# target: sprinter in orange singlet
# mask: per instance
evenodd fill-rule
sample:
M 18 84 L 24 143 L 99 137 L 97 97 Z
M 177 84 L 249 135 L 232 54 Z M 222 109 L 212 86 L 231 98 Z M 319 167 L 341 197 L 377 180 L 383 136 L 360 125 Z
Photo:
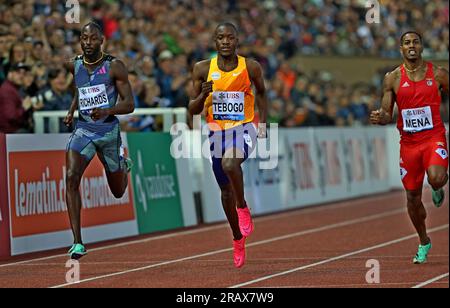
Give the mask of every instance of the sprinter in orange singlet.
M 193 72 L 194 97 L 189 104 L 189 110 L 192 115 L 202 113 L 204 110 L 210 133 L 211 154 L 213 163 L 213 170 L 221 191 L 222 204 L 234 236 L 234 263 L 237 268 L 243 267 L 245 260 L 245 240 L 253 231 L 254 227 L 249 209 L 244 198 L 244 186 L 241 165 L 255 149 L 257 138 L 266 138 L 266 126 L 267 102 L 262 71 L 260 64 L 254 60 L 237 55 L 238 35 L 236 27 L 230 23 L 221 23 L 215 30 L 214 39 L 218 53 L 217 57 L 196 63 Z M 258 106 L 260 122 L 257 132 L 253 123 L 254 117 L 255 101 Z M 252 89 L 252 84 L 256 91 L 254 96 Z

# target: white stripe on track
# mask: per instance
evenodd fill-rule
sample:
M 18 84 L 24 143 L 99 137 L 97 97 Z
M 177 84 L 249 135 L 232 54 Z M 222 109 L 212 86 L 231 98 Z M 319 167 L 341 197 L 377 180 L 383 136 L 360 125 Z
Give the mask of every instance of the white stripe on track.
M 406 211 L 403 209 L 398 209 L 396 210 L 388 211 L 373 215 L 358 218 L 337 223 L 322 227 L 305 230 L 276 237 L 248 244 L 247 247 L 252 247 L 286 239 L 333 229 L 348 226 L 395 215 Z M 166 265 L 187 261 L 226 252 L 234 250 L 231 248 L 226 248 L 224 249 L 216 250 L 204 253 L 167 261 L 142 267 L 114 273 L 97 276 L 81 280 L 79 282 L 71 283 L 67 283 L 51 287 L 52 288 L 59 288 L 106 278 L 108 278 L 126 274 L 145 270 Z
M 315 263 L 295 268 L 278 273 L 261 277 L 260 278 L 249 281 L 232 286 L 229 288 L 237 288 L 246 286 L 277 277 L 289 274 L 306 269 L 321 265 L 342 259 L 358 254 L 373 250 L 384 247 L 394 244 L 402 242 L 416 237 L 418 235 L 415 233 L 410 235 L 386 242 L 373 246 L 355 251 L 338 256 L 320 261 Z M 448 228 L 449 224 L 447 224 L 427 230 L 431 233 L 442 230 Z
M 304 208 L 299 208 L 292 211 L 274 214 L 268 216 L 256 217 L 254 222 L 260 222 L 278 219 L 285 217 L 289 217 L 330 210 L 354 206 L 367 203 L 369 199 L 370 202 L 388 199 L 392 199 L 393 195 L 401 193 L 399 192 L 392 192 L 387 195 L 368 197 L 360 199 L 350 200 L 346 202 L 345 201 L 341 201 L 336 204 L 324 205 L 316 208 L 312 207 Z M 139 244 L 159 240 L 200 233 L 228 227 L 228 223 L 223 223 L 214 226 L 202 227 L 197 229 L 177 232 L 158 236 L 115 244 L 103 246 L 98 248 L 88 249 L 89 253 L 122 247 L 130 245 Z M 0 268 L 24 264 L 32 262 L 49 260 L 62 257 L 68 257 L 68 254 L 58 254 L 45 257 L 38 258 L 2 264 L 0 264 Z
M 432 283 L 442 279 L 449 276 L 449 275 L 448 271 L 447 273 L 441 275 L 426 281 L 422 283 L 416 285 L 411 288 L 421 288 Z

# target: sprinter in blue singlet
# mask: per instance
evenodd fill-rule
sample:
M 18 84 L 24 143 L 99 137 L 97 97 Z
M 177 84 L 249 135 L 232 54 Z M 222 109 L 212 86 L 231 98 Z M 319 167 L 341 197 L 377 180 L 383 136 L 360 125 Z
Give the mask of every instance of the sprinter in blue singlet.
M 74 111 L 78 109 L 79 117 L 75 130 L 70 137 L 67 147 L 66 156 L 67 175 L 66 180 L 66 200 L 74 239 L 74 243 L 68 252 L 72 259 L 78 259 L 87 253 L 82 241 L 80 217 L 81 209 L 81 200 L 79 190 L 81 178 L 88 164 L 97 153 L 105 168 L 108 182 L 111 191 L 116 198 L 120 198 L 125 192 L 128 182 L 127 176 L 130 166 L 130 160 L 124 157 L 120 135 L 119 122 L 115 115 L 133 113 L 134 107 L 132 92 L 128 77 L 128 71 L 123 62 L 110 55 L 103 53 L 101 48 L 104 38 L 101 26 L 91 21 L 82 28 L 80 42 L 83 53 L 67 64 L 67 68 L 73 73 L 76 90 L 75 96 L 69 111 L 64 121 L 67 126 L 72 124 Z

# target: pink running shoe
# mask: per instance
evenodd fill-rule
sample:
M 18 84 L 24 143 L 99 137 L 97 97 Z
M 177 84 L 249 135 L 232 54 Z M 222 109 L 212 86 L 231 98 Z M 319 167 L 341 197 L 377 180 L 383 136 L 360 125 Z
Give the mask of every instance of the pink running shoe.
M 245 262 L 245 241 L 246 239 L 244 235 L 240 240 L 233 240 L 234 256 L 234 264 L 236 268 L 239 268 L 243 266 Z
M 250 211 L 248 207 L 244 208 L 237 208 L 238 217 L 240 230 L 242 235 L 245 237 L 247 237 L 253 232 L 254 228 L 254 224 L 253 224 Z

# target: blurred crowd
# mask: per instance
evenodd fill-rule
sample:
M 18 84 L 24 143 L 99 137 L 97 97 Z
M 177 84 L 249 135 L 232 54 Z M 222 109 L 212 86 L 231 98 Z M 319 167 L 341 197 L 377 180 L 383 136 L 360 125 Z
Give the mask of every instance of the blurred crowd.
M 74 93 L 72 78 L 64 68 L 63 63 L 81 52 L 79 38 L 81 26 L 92 20 L 100 24 L 104 31 L 106 39 L 104 50 L 123 60 L 129 69 L 129 77 L 137 108 L 168 107 L 186 107 L 192 93 L 191 72 L 194 63 L 215 55 L 212 33 L 217 23 L 225 20 L 235 23 L 240 31 L 240 54 L 255 58 L 263 65 L 269 98 L 269 120 L 287 127 L 335 125 L 342 126 L 366 125 L 369 111 L 379 105 L 381 72 L 370 82 L 348 86 L 337 81 L 326 70 L 306 74 L 291 61 L 297 55 L 373 56 L 398 59 L 398 36 L 405 30 L 416 29 L 424 34 L 424 57 L 435 59 L 448 59 L 449 32 L 448 27 L 449 19 L 448 2 L 443 0 L 421 1 L 415 0 L 393 1 L 380 1 L 380 23 L 367 24 L 366 19 L 367 9 L 363 0 L 245 0 L 135 0 L 77 1 L 81 6 L 79 23 L 66 23 L 66 15 L 70 9 L 63 0 L 33 0 L 11 1 L 0 0 L 0 132 L 33 132 L 32 112 L 39 110 L 68 110 Z M 157 118 L 128 116 L 122 118 L 122 128 L 127 131 L 147 131 L 162 129 L 161 120 Z M 60 131 L 69 131 L 61 123 Z

